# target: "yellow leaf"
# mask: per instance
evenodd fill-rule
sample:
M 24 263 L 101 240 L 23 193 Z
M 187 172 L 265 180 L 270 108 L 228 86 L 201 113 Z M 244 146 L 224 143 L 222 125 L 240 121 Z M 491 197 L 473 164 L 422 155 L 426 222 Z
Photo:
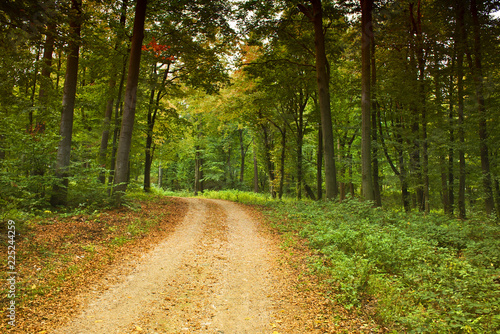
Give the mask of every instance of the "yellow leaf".
M 143 331 L 143 329 L 139 326 L 135 326 L 135 330 L 138 331 Z
M 96 320 L 95 323 L 99 323 L 104 321 L 103 320 Z
M 34 285 L 36 284 L 32 285 L 31 289 L 33 290 L 36 289 L 36 285 Z

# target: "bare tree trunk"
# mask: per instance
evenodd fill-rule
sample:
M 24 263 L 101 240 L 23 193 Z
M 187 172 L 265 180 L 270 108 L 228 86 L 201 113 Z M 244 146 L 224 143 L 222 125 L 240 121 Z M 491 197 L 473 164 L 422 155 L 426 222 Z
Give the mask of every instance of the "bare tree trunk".
M 272 145 L 270 136 L 269 131 L 269 127 L 263 124 L 261 125 L 263 132 L 264 139 L 265 161 L 269 178 L 269 183 L 270 191 L 272 198 L 276 198 L 276 193 L 274 189 L 274 185 L 275 175 L 271 159 L 271 155 Z
M 125 93 L 124 108 L 120 133 L 119 145 L 118 147 L 114 181 L 115 187 L 115 196 L 119 204 L 122 196 L 126 190 L 127 186 L 127 177 L 129 170 L 129 159 L 135 115 L 136 97 L 139 76 L 141 53 L 142 42 L 144 35 L 144 26 L 146 14 L 147 0 L 137 0 L 132 41 L 126 89 Z
M 281 146 L 280 167 L 280 178 L 279 189 L 278 193 L 279 199 L 282 199 L 282 197 L 284 189 L 285 169 L 285 164 L 286 144 L 286 127 L 285 125 L 281 133 L 282 138 L 281 142 Z
M 103 122 L 103 126 L 98 160 L 101 168 L 98 179 L 103 185 L 105 182 L 105 174 L 106 160 L 110 130 L 111 117 L 112 117 L 115 94 L 116 78 L 118 74 L 117 62 L 113 59 L 111 70 L 109 84 L 109 96 L 106 105 Z M 120 22 L 121 29 L 125 29 L 126 17 L 126 13 L 128 1 L 124 0 L 122 3 Z M 123 34 L 119 33 L 116 41 L 114 50 L 117 51 L 122 38 L 123 38 Z
M 38 124 L 45 122 L 48 99 L 48 93 L 52 87 L 52 83 L 50 78 L 52 63 L 54 48 L 54 44 L 55 40 L 54 36 L 56 32 L 56 24 L 50 24 L 47 26 L 46 41 L 45 39 L 43 58 L 42 65 L 40 86 L 39 93 L 39 102 L 41 106 L 42 112 L 37 121 Z
M 81 18 L 81 0 L 72 0 L 72 6 L 70 16 L 70 35 L 65 80 L 62 104 L 62 109 L 60 129 L 61 138 L 58 147 L 56 165 L 56 175 L 60 183 L 53 184 L 53 192 L 50 201 L 51 205 L 66 205 L 67 199 L 69 180 L 68 182 L 70 160 L 74 110 L 76 94 L 78 69 L 80 40 Z
M 371 39 L 371 90 L 371 125 L 372 145 L 372 157 L 373 179 L 374 196 L 375 204 L 380 207 L 382 206 L 381 193 L 381 189 L 379 171 L 379 161 L 378 157 L 379 147 L 378 139 L 377 122 L 377 114 L 379 106 L 378 105 L 376 90 L 376 84 L 377 76 L 376 78 L 375 45 L 375 37 L 372 30 Z
M 296 191 L 297 199 L 302 199 L 303 175 L 303 149 L 304 131 L 303 126 L 304 122 L 303 115 L 307 100 L 304 104 L 299 106 L 297 125 L 297 132 L 296 136 L 297 140 L 297 182 Z
M 454 118 L 454 104 L 453 102 L 454 78 L 453 74 L 455 54 L 452 59 L 452 74 L 450 74 L 449 89 L 449 113 L 448 117 L 449 127 L 449 138 L 448 161 L 448 192 L 449 208 L 448 213 L 452 216 L 454 213 L 454 205 L 455 207 L 454 198 L 454 147 L 453 149 L 455 139 L 454 130 L 455 123 Z
M 254 192 L 257 193 L 259 192 L 259 180 L 258 170 L 257 155 L 255 141 L 253 144 L 253 161 L 254 173 L 253 184 L 254 188 Z
M 323 25 L 323 17 L 321 0 L 309 0 L 312 5 L 312 11 L 301 5 L 299 8 L 313 23 L 315 35 L 315 54 L 318 94 L 320 110 L 322 128 L 324 152 L 325 170 L 325 177 L 326 199 L 333 199 L 337 196 L 338 192 L 336 176 L 335 155 L 334 148 L 333 132 L 330 103 L 329 88 L 329 80 L 328 65 L 326 55 Z
M 457 87 L 458 109 L 458 123 L 459 151 L 459 179 L 458 202 L 459 217 L 462 219 L 466 219 L 465 198 L 465 183 L 466 179 L 465 162 L 464 141 L 465 143 L 464 118 L 464 95 L 463 72 L 463 65 L 466 39 L 465 20 L 464 16 L 465 12 L 464 4 L 460 1 L 456 4 L 457 18 L 456 22 L 457 28 L 456 34 L 457 70 Z
M 201 154 L 200 147 L 198 144 L 195 148 L 195 178 L 194 183 L 195 181 L 194 188 L 194 192 L 195 196 L 197 196 L 199 192 L 203 191 L 201 183 L 202 176 L 201 173 L 201 164 L 202 166 L 201 158 Z
M 373 35 L 372 24 L 372 12 L 373 0 L 360 0 L 362 13 L 362 43 L 361 47 L 362 63 L 362 91 L 361 96 L 362 130 L 361 152 L 362 172 L 362 197 L 366 200 L 374 201 L 374 191 L 372 175 L 371 140 L 372 140 L 371 133 L 371 94 L 370 75 L 371 59 L 370 55 L 371 47 L 371 35 Z
M 240 185 L 243 185 L 244 179 L 245 159 L 246 151 L 244 146 L 243 133 L 243 129 L 239 129 L 238 131 L 240 147 L 240 154 L 241 156 L 239 181 Z
M 126 70 L 127 61 L 127 57 L 123 57 L 123 62 L 121 78 L 115 105 L 114 126 L 112 144 L 112 149 L 110 161 L 110 172 L 108 178 L 108 185 L 110 193 L 113 188 L 109 186 L 112 185 L 114 180 L 114 174 L 116 162 L 116 156 L 118 145 L 118 140 L 120 127 L 120 123 L 122 112 L 122 94 L 124 85 Z
M 323 153 L 323 143 L 321 126 L 319 126 L 318 129 L 318 138 L 317 161 L 317 200 L 321 200 L 322 198 L 323 193 L 322 188 L 322 175 Z
M 424 82 L 426 66 L 423 42 L 421 16 L 421 1 L 419 0 L 417 4 L 416 33 L 417 46 L 416 49 L 419 74 L 418 81 L 422 128 L 422 172 L 423 176 L 422 179 L 423 183 L 422 188 L 422 208 L 426 213 L 430 212 L 429 201 L 429 187 L 428 162 L 428 150 L 427 127 L 427 114 L 426 99 L 425 82 Z
M 483 187 L 485 194 L 485 209 L 487 214 L 492 214 L 495 209 L 491 174 L 490 169 L 489 151 L 487 143 L 488 138 L 488 134 L 486 121 L 487 117 L 483 92 L 483 79 L 481 45 L 480 30 L 480 26 L 478 14 L 478 10 L 476 0 L 471 0 L 471 11 L 473 22 L 474 44 L 474 55 L 473 76 L 476 88 L 476 96 L 479 119 L 479 145 L 481 161 Z

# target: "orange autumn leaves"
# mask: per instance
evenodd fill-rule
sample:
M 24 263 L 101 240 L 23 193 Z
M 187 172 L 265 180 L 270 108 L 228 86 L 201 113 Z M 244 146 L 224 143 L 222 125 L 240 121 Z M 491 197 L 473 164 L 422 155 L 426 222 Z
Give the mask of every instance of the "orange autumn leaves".
M 151 41 L 147 44 L 142 46 L 142 50 L 145 51 L 152 52 L 156 58 L 158 58 L 164 61 L 171 62 L 175 61 L 175 56 L 171 55 L 168 55 L 168 51 L 171 47 L 170 46 L 157 43 L 155 37 L 153 37 Z

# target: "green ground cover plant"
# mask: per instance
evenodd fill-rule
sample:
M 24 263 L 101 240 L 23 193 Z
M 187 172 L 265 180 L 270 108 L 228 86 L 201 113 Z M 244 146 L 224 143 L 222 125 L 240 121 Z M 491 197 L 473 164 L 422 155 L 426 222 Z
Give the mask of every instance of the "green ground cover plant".
M 405 213 L 372 207 L 371 203 L 354 199 L 341 202 L 272 201 L 250 193 L 244 194 L 234 191 L 203 194 L 250 204 L 260 204 L 275 228 L 282 232 L 295 232 L 309 241 L 309 245 L 321 254 L 313 263 L 318 273 L 325 274 L 332 289 L 332 296 L 348 308 L 359 307 L 367 303 L 375 303 L 378 320 L 396 332 L 425 333 L 500 333 L 500 227 L 494 218 L 476 217 L 463 221 L 440 214 Z

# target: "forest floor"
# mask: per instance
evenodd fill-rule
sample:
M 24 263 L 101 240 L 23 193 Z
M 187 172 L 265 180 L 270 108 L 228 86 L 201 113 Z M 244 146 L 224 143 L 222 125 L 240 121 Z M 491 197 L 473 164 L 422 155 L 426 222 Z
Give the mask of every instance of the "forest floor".
M 51 250 L 53 262 L 65 252 L 71 254 L 70 267 L 76 265 L 75 273 L 62 275 L 53 269 L 44 276 L 44 281 L 35 273 L 45 264 L 37 263 L 39 256 L 31 256 L 24 261 L 23 286 L 29 295 L 18 313 L 19 317 L 16 327 L 7 330 L 3 323 L 0 330 L 15 333 L 110 333 L 212 333 L 216 334 L 265 333 L 375 333 L 382 332 L 366 315 L 344 309 L 332 301 L 327 288 L 307 265 L 314 256 L 300 238 L 287 236 L 287 243 L 283 244 L 283 237 L 269 227 L 261 213 L 257 209 L 226 201 L 195 198 L 165 198 L 153 203 L 142 202 L 140 210 L 113 211 L 90 222 L 83 217 L 74 217 L 52 224 L 39 226 L 28 235 L 30 244 L 43 244 Z M 109 234 L 147 217 L 159 217 L 158 225 L 110 252 L 106 245 L 121 238 Z M 92 259 L 84 262 L 90 246 L 82 238 L 92 236 Z M 76 243 L 87 252 L 76 256 Z M 69 233 L 76 237 L 70 242 L 63 242 Z M 57 284 L 50 283 L 58 278 L 61 282 Z M 65 261 L 60 267 L 69 267 Z M 31 290 L 42 291 L 33 295 Z M 44 285 L 52 288 L 39 289 Z

